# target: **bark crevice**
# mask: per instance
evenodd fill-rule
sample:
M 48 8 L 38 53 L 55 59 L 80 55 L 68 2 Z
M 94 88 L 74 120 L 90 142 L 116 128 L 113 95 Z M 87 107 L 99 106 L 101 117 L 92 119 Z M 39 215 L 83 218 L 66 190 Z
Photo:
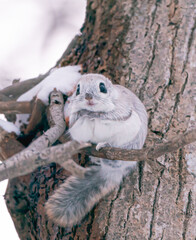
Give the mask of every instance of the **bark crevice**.
M 140 90 L 139 95 L 139 97 L 142 101 L 144 98 L 144 96 L 143 95 L 145 90 L 146 84 L 148 80 L 150 71 L 153 65 L 153 63 L 155 59 L 156 54 L 157 40 L 160 30 L 160 24 L 157 24 L 157 28 L 155 32 L 154 37 L 152 49 L 152 52 L 150 61 L 147 61 L 146 66 L 143 68 L 147 70 L 146 71 L 143 81 L 144 81 Z
M 150 223 L 150 230 L 148 240 L 151 240 L 153 236 L 154 228 L 156 213 L 156 212 L 158 208 L 158 194 L 161 182 L 161 179 L 164 172 L 164 170 L 162 170 L 158 179 L 158 181 L 155 192 L 154 197 L 152 211 L 152 215 Z
M 188 199 L 187 203 L 186 208 L 185 216 L 183 224 L 183 231 L 182 236 L 183 240 L 186 240 L 186 234 L 188 226 L 189 221 L 192 216 L 193 213 L 191 212 L 193 211 L 192 206 L 192 191 L 190 190 L 188 195 Z
M 179 155 L 178 170 L 178 174 L 179 178 L 178 181 L 178 190 L 177 194 L 176 203 L 177 204 L 181 194 L 184 183 L 183 182 L 183 178 L 182 174 L 183 168 L 183 151 L 181 148 L 179 151 Z
M 194 17 L 194 21 L 193 26 L 191 29 L 190 35 L 188 41 L 187 51 L 186 58 L 183 65 L 182 74 L 185 70 L 187 65 L 188 59 L 189 61 L 189 56 L 192 44 L 194 39 L 194 35 L 196 27 L 196 17 Z

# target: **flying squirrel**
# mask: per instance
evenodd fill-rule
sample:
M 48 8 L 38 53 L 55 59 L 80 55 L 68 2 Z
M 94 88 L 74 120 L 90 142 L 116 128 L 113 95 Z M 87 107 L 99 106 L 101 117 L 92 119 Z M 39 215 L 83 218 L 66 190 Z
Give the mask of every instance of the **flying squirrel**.
M 69 132 L 72 139 L 83 142 L 89 142 L 97 145 L 96 148 L 98 150 L 105 146 L 117 147 L 123 149 L 141 149 L 145 141 L 147 133 L 147 114 L 144 106 L 137 96 L 128 89 L 122 86 L 113 84 L 108 78 L 100 74 L 86 74 L 81 77 L 73 94 L 69 99 L 69 104 L 65 111 L 65 115 L 69 115 Z M 120 185 L 124 176 L 125 176 L 136 168 L 136 162 L 116 160 L 114 161 L 92 157 L 91 160 L 95 165 L 91 166 L 82 179 L 77 176 L 70 176 L 54 193 L 47 202 L 45 207 L 47 215 L 60 226 L 69 227 L 79 223 L 94 206 L 102 198 Z

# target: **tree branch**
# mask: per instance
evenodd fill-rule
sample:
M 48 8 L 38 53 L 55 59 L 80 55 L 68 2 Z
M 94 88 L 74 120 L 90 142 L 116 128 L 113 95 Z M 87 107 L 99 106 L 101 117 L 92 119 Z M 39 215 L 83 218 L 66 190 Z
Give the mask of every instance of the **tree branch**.
M 3 162 L 0 166 L 0 181 L 2 181 L 6 179 L 10 179 L 21 176 L 25 175 L 32 172 L 38 167 L 48 164 L 52 162 L 56 162 L 64 167 L 68 170 L 68 166 L 70 165 L 70 161 L 69 161 L 72 157 L 74 155 L 79 152 L 80 149 L 89 146 L 89 144 L 87 143 L 79 143 L 75 141 L 71 141 L 60 145 L 47 148 L 39 152 L 35 152 L 31 149 L 27 149 L 17 154 Z M 83 169 L 83 168 L 78 165 L 79 169 Z M 66 165 L 65 161 L 68 161 L 68 164 Z M 84 171 L 82 172 L 85 172 L 85 168 Z
M 9 101 L 10 101 L 10 98 L 5 95 L 1 93 L 0 94 L 0 101 L 4 102 Z
M 45 165 L 54 162 L 58 163 L 69 171 L 69 166 L 70 162 L 69 161 L 75 153 L 84 153 L 88 155 L 112 160 L 135 161 L 147 161 L 153 168 L 153 164 L 157 162 L 153 160 L 165 154 L 173 152 L 182 147 L 195 141 L 196 141 L 196 128 L 184 134 L 182 134 L 165 143 L 163 143 L 155 147 L 138 150 L 129 150 L 114 148 L 105 148 L 99 151 L 100 152 L 96 151 L 95 147 L 86 147 L 90 145 L 86 143 L 79 143 L 75 141 L 70 141 L 67 143 L 45 149 L 40 152 L 37 152 L 38 150 L 37 145 L 35 146 L 36 152 L 33 151 L 24 151 L 20 153 L 5 161 L 0 167 L 0 181 L 1 181 L 7 178 L 11 178 L 23 175 L 31 172 L 39 166 Z M 75 165 L 73 166 L 77 168 L 77 175 L 81 175 L 85 173 L 85 170 L 79 166 Z M 44 145 L 39 140 L 40 148 Z M 159 168 L 163 167 L 161 164 Z
M 30 146 L 26 149 L 30 150 L 29 149 L 33 151 L 34 152 L 38 152 L 49 146 L 50 146 L 62 135 L 65 130 L 65 123 L 63 115 L 64 101 L 63 97 L 61 92 L 59 91 L 54 90 L 51 94 L 50 96 L 51 100 L 49 109 L 51 118 L 53 119 L 53 126 L 48 130 L 40 137 L 30 144 Z
M 88 155 L 100 158 L 104 158 L 112 160 L 118 160 L 120 159 L 124 161 L 139 161 L 156 159 L 162 155 L 174 152 L 180 148 L 184 147 L 184 146 L 196 141 L 196 129 L 194 129 L 182 134 L 181 134 L 176 137 L 175 137 L 167 142 L 159 144 L 157 146 L 149 148 L 145 148 L 140 150 L 129 150 L 109 147 L 101 149 L 99 152 L 93 147 L 82 150 L 81 153 L 86 153 L 84 154 Z
M 34 101 L 29 102 L 25 101 L 25 102 L 8 101 L 6 102 L 0 102 L 0 114 L 18 114 L 31 113 L 33 108 L 34 102 Z

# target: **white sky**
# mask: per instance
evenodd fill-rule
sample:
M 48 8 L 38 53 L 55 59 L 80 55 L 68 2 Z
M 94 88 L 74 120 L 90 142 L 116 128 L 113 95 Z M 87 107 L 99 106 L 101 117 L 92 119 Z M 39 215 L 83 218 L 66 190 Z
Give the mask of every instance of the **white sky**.
M 53 66 L 60 57 L 73 37 L 77 34 L 84 21 L 86 0 L 12 0 L 0 0 L 0 30 L 1 34 L 0 41 L 0 89 L 10 84 L 13 79 L 19 78 L 23 80 L 29 78 L 38 76 L 40 73 L 44 73 Z M 17 240 L 19 239 L 16 233 L 11 219 L 6 208 L 3 197 L 7 183 L 5 180 L 0 185 L 0 240 Z M 58 17 L 60 14 L 61 18 Z
M 79 33 L 79 29 L 82 25 L 84 18 L 85 4 L 86 0 L 27 0 L 0 0 L 0 28 L 1 32 L 0 45 L 0 75 L 10 79 L 19 78 L 25 79 L 36 76 L 40 73 L 47 72 L 48 68 L 53 66 L 60 57 L 68 44 L 75 34 Z M 55 18 L 59 13 L 63 16 L 60 18 Z M 53 26 L 54 30 L 51 35 L 51 29 Z

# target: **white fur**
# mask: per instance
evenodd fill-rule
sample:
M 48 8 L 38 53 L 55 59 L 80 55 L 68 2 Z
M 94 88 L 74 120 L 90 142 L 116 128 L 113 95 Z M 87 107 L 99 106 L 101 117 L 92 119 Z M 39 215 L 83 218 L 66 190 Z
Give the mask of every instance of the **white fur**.
M 128 142 L 130 142 L 135 138 L 139 131 L 141 126 L 141 121 L 138 115 L 135 111 L 133 111 L 131 116 L 128 120 L 124 121 L 116 121 L 96 119 L 90 119 L 87 117 L 82 117 L 77 120 L 70 130 L 70 133 L 73 139 L 79 141 L 87 142 L 91 142 L 97 144 L 101 142 L 106 142 L 112 146 L 119 147 L 127 143 Z
M 70 115 L 70 124 L 71 128 L 69 130 L 71 137 L 75 140 L 85 142 L 89 142 L 97 144 L 97 150 L 98 150 L 107 144 L 113 147 L 116 147 L 130 149 L 137 149 L 142 147 L 146 137 L 147 131 L 147 114 L 144 106 L 138 98 L 129 90 L 121 86 L 112 84 L 109 79 L 105 78 L 103 75 L 95 74 L 88 74 L 82 76 L 78 83 L 80 86 L 80 92 L 77 96 L 75 92 L 70 100 L 70 104 L 65 108 L 65 112 Z M 126 168 L 135 167 L 136 162 L 121 161 L 115 162 L 115 166 L 118 167 L 118 172 L 109 166 L 107 162 L 96 158 L 91 158 L 94 163 L 98 162 L 102 165 L 104 170 L 103 177 L 110 178 L 110 176 L 121 181 L 123 175 L 126 174 Z M 85 93 L 91 93 L 93 97 L 91 101 L 95 104 L 91 106 L 88 105 L 88 100 L 85 99 Z M 100 82 L 103 82 L 107 88 L 107 93 L 105 94 L 100 92 L 99 86 Z M 77 114 L 80 110 L 89 111 L 82 116 L 78 117 Z M 91 113 L 100 113 L 100 114 L 105 113 L 105 119 L 100 119 L 102 118 Z

